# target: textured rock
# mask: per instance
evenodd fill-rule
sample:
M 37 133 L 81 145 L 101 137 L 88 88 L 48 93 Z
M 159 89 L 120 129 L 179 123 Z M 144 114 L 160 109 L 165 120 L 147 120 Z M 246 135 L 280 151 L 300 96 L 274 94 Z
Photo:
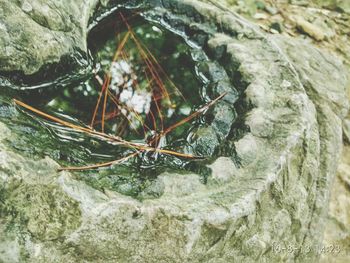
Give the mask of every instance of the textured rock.
M 42 67 L 59 62 L 64 57 L 78 58 L 78 54 L 83 54 L 87 52 L 86 41 L 88 21 L 98 0 L 82 1 L 84 0 L 72 1 L 59 1 L 51 0 L 47 1 L 37 0 L 16 0 L 12 1 L 2 0 L 0 2 L 0 75 L 15 71 L 25 75 L 31 75 L 38 72 Z
M 321 6 L 332 9 L 336 9 L 340 10 L 344 12 L 350 13 L 350 2 L 346 0 L 313 0 L 313 2 L 314 2 L 320 6 Z
M 325 231 L 323 246 L 326 248 L 334 248 L 334 252 L 330 253 L 326 251 L 322 253 L 321 262 L 348 262 L 350 259 L 350 227 L 349 229 L 350 221 L 350 148 L 347 144 L 344 149 L 341 162 L 332 188 L 330 204 Z
M 296 24 L 299 29 L 313 38 L 318 41 L 321 41 L 325 39 L 326 35 L 320 28 L 313 24 L 307 21 L 303 18 L 299 16 L 294 16 L 292 19 Z
M 0 261 L 11 262 L 234 262 L 276 262 L 287 261 L 306 262 L 315 261 L 319 256 L 314 248 L 321 243 L 331 185 L 336 169 L 342 142 L 342 121 L 348 106 L 345 98 L 346 73 L 337 59 L 304 43 L 285 38 L 266 36 L 253 25 L 223 7 L 194 0 L 165 1 L 153 1 L 151 15 L 179 32 L 190 32 L 188 37 L 194 42 L 199 41 L 198 35 L 206 35 L 208 40 L 204 47 L 210 57 L 226 70 L 226 78 L 218 79 L 218 87 L 227 87 L 227 81 L 240 90 L 241 120 L 250 129 L 242 131 L 236 141 L 226 141 L 234 145 L 239 163 L 233 163 L 230 158 L 219 157 L 211 166 L 212 172 L 207 184 L 202 184 L 199 175 L 167 173 L 161 175 L 142 201 L 113 192 L 102 192 L 94 189 L 65 172 L 56 173 L 57 165 L 48 158 L 41 160 L 27 160 L 4 145 L 4 141 L 13 139 L 11 132 L 4 125 L 0 125 L 0 223 Z M 150 192 L 158 192 L 158 197 L 147 198 Z M 280 249 L 290 247 L 297 248 L 289 253 Z M 231 99 L 226 98 L 225 103 L 236 103 L 233 95 Z M 303 253 L 306 247 L 312 248 L 307 253 Z M 223 171 L 222 167 L 227 167 L 231 172 Z M 220 114 L 220 108 L 216 108 L 216 114 Z

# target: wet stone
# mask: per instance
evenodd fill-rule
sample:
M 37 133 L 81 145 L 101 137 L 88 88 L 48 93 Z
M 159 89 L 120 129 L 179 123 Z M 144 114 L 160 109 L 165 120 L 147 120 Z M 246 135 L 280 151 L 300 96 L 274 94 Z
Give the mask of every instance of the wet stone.
M 279 33 L 282 33 L 283 31 L 283 25 L 282 27 L 281 23 L 277 22 L 273 22 L 270 26 L 271 29 L 275 30 Z
M 198 69 L 200 73 L 204 75 L 210 81 L 215 83 L 221 81 L 229 80 L 229 79 L 225 71 L 218 63 L 214 62 L 203 62 L 198 65 Z
M 165 185 L 163 181 L 158 176 L 157 180 L 154 181 L 149 183 L 149 185 L 145 187 L 145 188 L 139 195 L 141 199 L 153 199 L 158 198 L 162 195 L 163 195 L 165 189 Z
M 209 51 L 213 58 L 217 60 L 219 60 L 225 55 L 227 50 L 227 46 L 225 45 L 221 45 L 217 47 L 212 50 Z
M 197 129 L 194 131 L 192 137 L 191 135 L 190 143 L 193 148 L 195 153 L 199 156 L 205 156 L 210 157 L 214 155 L 216 150 L 219 145 L 219 141 L 216 132 L 212 126 L 208 126 L 210 127 L 201 127 Z
M 193 25 L 187 30 L 186 34 L 190 37 L 189 38 L 200 46 L 202 47 L 207 43 L 208 37 L 206 33 L 202 31 L 198 25 Z
M 212 123 L 212 126 L 221 141 L 227 138 L 231 130 L 231 128 L 237 116 L 237 114 L 234 109 L 231 105 L 225 102 L 223 102 L 215 106 L 215 107 L 213 111 L 214 119 Z

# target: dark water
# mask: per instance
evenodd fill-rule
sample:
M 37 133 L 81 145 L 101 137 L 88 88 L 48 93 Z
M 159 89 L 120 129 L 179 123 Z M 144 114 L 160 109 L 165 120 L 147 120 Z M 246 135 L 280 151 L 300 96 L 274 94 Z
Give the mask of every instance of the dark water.
M 75 81 L 60 88 L 55 86 L 21 92 L 9 89 L 1 95 L 0 117 L 1 121 L 6 123 L 15 135 L 6 142 L 10 147 L 24 155 L 34 158 L 49 156 L 64 166 L 82 166 L 115 160 L 132 153 L 132 149 L 117 146 L 97 138 L 78 132 L 42 118 L 26 110 L 14 106 L 11 99 L 17 98 L 45 112 L 84 127 L 90 122 L 101 86 L 95 75 L 102 79 L 109 68 L 116 48 L 125 35 L 126 26 L 115 12 L 91 31 L 89 38 L 89 46 L 94 61 L 93 72 L 82 82 Z M 171 111 L 164 106 L 164 119 L 163 124 L 165 128 L 186 117 L 208 101 L 203 92 L 208 84 L 207 80 L 202 78 L 196 69 L 196 59 L 207 59 L 200 49 L 190 47 L 183 38 L 155 24 L 148 22 L 141 17 L 129 12 L 124 12 L 137 37 L 152 53 L 169 77 L 176 85 L 180 93 L 170 89 L 173 107 Z M 145 153 L 122 164 L 100 169 L 96 171 L 77 172 L 76 176 L 90 183 L 95 187 L 112 189 L 128 195 L 137 196 L 157 175 L 166 170 L 179 171 L 194 170 L 203 174 L 204 181 L 209 171 L 202 163 L 207 161 L 193 162 L 185 158 L 178 158 L 167 155 L 155 155 L 151 153 Z M 191 144 L 189 139 L 194 129 L 207 121 L 204 116 L 200 116 L 195 119 L 177 128 L 166 136 L 166 141 L 163 146 L 167 149 L 192 154 L 198 154 Z M 128 60 L 137 76 L 141 87 L 147 85 L 147 81 L 143 74 L 144 68 L 141 63 L 140 52 L 132 41 L 126 48 Z M 122 134 L 123 138 L 139 142 L 144 142 L 144 134 L 142 134 L 142 125 L 137 129 L 132 128 L 129 122 Z M 120 125 L 121 120 L 116 120 L 106 123 L 106 128 L 108 132 L 114 133 L 113 127 Z M 101 124 L 96 123 L 95 129 L 101 129 Z M 166 80 L 166 86 L 171 86 L 170 81 Z M 112 110 L 112 106 L 107 106 L 107 111 Z M 98 112 L 97 119 L 101 118 L 101 112 Z M 143 114 L 144 121 L 148 122 L 145 114 Z

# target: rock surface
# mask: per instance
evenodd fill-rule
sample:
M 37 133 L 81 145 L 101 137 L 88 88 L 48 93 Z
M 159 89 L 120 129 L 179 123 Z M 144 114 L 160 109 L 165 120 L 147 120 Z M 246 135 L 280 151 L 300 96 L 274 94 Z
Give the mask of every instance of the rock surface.
M 327 217 L 327 224 L 326 224 L 324 240 L 322 245 L 326 248 L 333 247 L 337 253 L 330 253 L 324 250 L 322 254 L 321 262 L 349 262 L 350 258 L 350 227 L 349 229 L 350 221 L 350 149 L 349 145 L 346 145 L 343 152 L 341 162 L 338 168 L 337 175 L 332 187 L 329 211 Z
M 201 183 L 199 175 L 166 173 L 159 177 L 154 187 L 160 194 L 159 198 L 138 200 L 113 192 L 101 192 L 74 178 L 72 174 L 65 172 L 58 173 L 56 163 L 48 158 L 41 160 L 28 160 L 9 149 L 5 141 L 14 140 L 12 132 L 0 122 L 0 251 L 0 261 L 7 262 L 221 262 L 279 262 L 284 261 L 307 262 L 314 261 L 320 256 L 314 248 L 321 244 L 331 186 L 336 170 L 342 144 L 342 121 L 348 106 L 345 98 L 346 72 L 337 59 L 305 43 L 287 38 L 267 36 L 253 25 L 220 5 L 196 0 L 160 1 L 153 1 L 152 14 L 163 19 L 168 26 L 180 32 L 197 32 L 188 36 L 194 43 L 199 40 L 198 35 L 206 35 L 208 40 L 204 47 L 213 60 L 224 68 L 229 82 L 242 92 L 240 102 L 244 109 L 240 114 L 249 128 L 234 145 L 239 161 L 239 165 L 224 157 L 217 159 L 211 166 L 212 176 L 205 185 Z M 222 170 L 223 166 L 231 168 L 232 174 Z M 291 253 L 282 249 L 292 247 Z M 83 1 L 92 6 L 94 1 Z M 36 71 L 33 66 L 27 73 Z M 73 14 L 79 21 L 81 15 Z
M 15 71 L 25 75 L 31 75 L 35 73 L 44 66 L 59 63 L 63 57 L 71 57 L 73 60 L 78 54 L 87 52 L 87 47 L 86 42 L 88 21 L 98 0 L 57 1 L 53 0 L 46 1 L 38 0 L 16 0 L 12 1 L 4 0 L 0 0 L 0 75 Z
M 315 45 L 325 50 L 332 51 L 339 56 L 347 67 L 348 75 L 350 77 L 350 67 L 349 52 L 350 48 L 349 33 L 349 23 L 342 23 L 349 20 L 349 10 L 350 2 L 341 0 L 292 1 L 295 5 L 291 5 L 282 0 L 277 0 L 272 3 L 268 1 L 263 1 L 263 5 L 267 6 L 271 4 L 278 10 L 277 14 L 270 14 L 266 8 L 258 10 L 252 16 L 245 14 L 244 10 L 240 10 L 238 5 L 238 10 L 257 23 L 266 31 L 272 32 L 270 25 L 279 24 L 282 30 L 281 34 L 292 36 L 294 38 L 304 38 Z M 349 152 L 350 134 L 350 114 L 343 121 L 344 151 L 338 169 L 337 175 L 334 181 L 331 193 L 330 208 L 327 218 L 326 228 L 323 245 L 318 249 L 321 256 L 321 262 L 350 262 L 350 231 L 346 226 L 349 219 L 348 209 L 347 208 L 350 197 L 350 189 L 344 179 L 348 175 L 350 160 Z M 297 24 L 290 20 L 296 15 L 313 24 L 318 26 L 322 31 L 325 37 L 322 41 L 315 41 L 312 36 L 309 37 L 299 30 L 298 31 Z M 350 101 L 350 80 L 348 85 L 348 98 Z

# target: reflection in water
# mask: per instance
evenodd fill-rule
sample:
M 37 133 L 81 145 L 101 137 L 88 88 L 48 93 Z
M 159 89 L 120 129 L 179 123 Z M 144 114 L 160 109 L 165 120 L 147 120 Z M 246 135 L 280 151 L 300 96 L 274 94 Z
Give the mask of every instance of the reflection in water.
M 117 98 L 118 104 L 109 99 L 105 105 L 105 112 L 100 107 L 92 124 L 97 129 L 104 128 L 106 132 L 123 136 L 132 141 L 151 141 L 161 131 L 187 116 L 203 103 L 200 94 L 202 84 L 196 76 L 194 62 L 191 56 L 192 49 L 179 37 L 152 24 L 146 23 L 138 17 L 132 16 L 136 19 L 130 22 L 135 36 L 155 58 L 154 67 L 162 68 L 156 71 L 159 76 L 152 76 L 152 71 L 135 41 L 127 41 L 122 53 L 115 60 L 113 57 L 128 33 L 127 25 L 122 25 L 117 21 L 108 26 L 102 23 L 104 29 L 98 28 L 90 35 L 90 47 L 94 55 L 95 63 L 94 77 L 75 86 L 69 86 L 58 92 L 53 89 L 51 101 L 38 107 L 43 111 L 81 126 L 85 126 L 90 123 L 100 91 L 109 76 L 109 97 Z M 63 165 L 83 165 L 111 160 L 130 154 L 131 150 L 118 148 L 108 143 L 61 126 L 56 123 L 42 119 L 27 112 L 15 111 L 6 104 L 2 104 L 0 111 L 0 117 L 18 136 L 7 144 L 26 155 L 40 157 L 47 155 L 58 161 Z M 119 166 L 97 172 L 87 171 L 78 175 L 96 187 L 106 187 L 128 194 L 135 195 L 140 192 L 147 182 L 165 169 L 180 169 L 188 162 L 171 156 L 145 154 Z M 187 141 L 194 123 L 186 123 L 156 143 L 160 146 L 191 153 Z M 25 99 L 30 105 L 30 96 Z M 166 91 L 162 90 L 162 85 L 168 88 Z M 44 93 L 51 94 L 48 88 Z M 115 38 L 115 31 L 119 32 Z

